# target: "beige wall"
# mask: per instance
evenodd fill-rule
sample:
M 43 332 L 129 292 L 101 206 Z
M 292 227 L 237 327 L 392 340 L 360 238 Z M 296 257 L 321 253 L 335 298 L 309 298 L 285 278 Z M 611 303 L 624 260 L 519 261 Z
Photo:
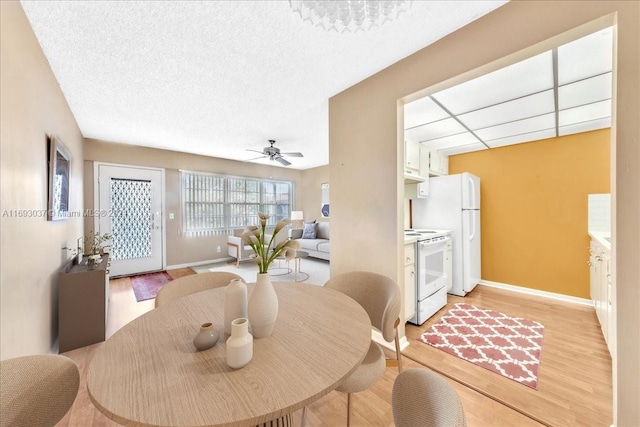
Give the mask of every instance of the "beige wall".
M 252 177 L 280 179 L 294 182 L 294 194 L 299 194 L 303 187 L 302 171 L 286 168 L 269 166 L 164 150 L 86 139 L 84 144 L 85 166 L 85 208 L 94 210 L 93 173 L 94 162 L 100 162 L 161 168 L 165 169 L 166 239 L 166 266 L 174 266 L 214 260 L 228 257 L 227 251 L 226 236 L 215 236 L 193 237 L 183 235 L 181 226 L 180 185 L 179 169 Z M 85 229 L 93 229 L 92 218 L 87 218 Z M 172 220 L 168 219 L 168 213 L 174 213 L 176 217 Z M 222 252 L 216 252 L 219 245 Z
M 304 211 L 304 221 L 310 221 L 315 220 L 319 222 L 331 220 L 328 218 L 323 218 L 321 214 L 321 183 L 329 183 L 329 166 L 322 166 L 302 171 L 302 186 L 298 189 L 296 198 L 299 204 L 298 208 Z
M 67 246 L 75 247 L 75 242 L 82 234 L 82 217 L 58 221 L 47 221 L 43 215 L 47 208 L 47 135 L 58 135 L 71 154 L 70 211 L 80 213 L 83 205 L 82 181 L 82 136 L 66 101 L 19 3 L 15 2 L 0 2 L 1 57 L 0 62 L 0 163 L 1 202 L 0 295 L 0 360 L 30 354 L 47 353 L 57 348 L 57 272 L 70 253 L 60 248 Z M 12 210 L 19 210 L 39 217 L 11 217 Z
M 613 232 L 618 326 L 617 360 L 614 364 L 614 419 L 618 426 L 639 425 L 640 413 L 637 403 L 640 399 L 640 270 L 637 258 L 640 251 L 640 125 L 639 90 L 640 60 L 640 4 L 636 1 L 597 1 L 583 2 L 513 1 L 335 96 L 329 102 L 332 247 L 332 274 L 359 269 L 383 273 L 402 282 L 402 230 L 404 217 L 402 195 L 402 108 L 397 108 L 399 100 L 404 102 L 513 63 L 554 46 L 617 22 L 617 61 L 614 96 L 616 116 L 612 130 L 612 155 Z

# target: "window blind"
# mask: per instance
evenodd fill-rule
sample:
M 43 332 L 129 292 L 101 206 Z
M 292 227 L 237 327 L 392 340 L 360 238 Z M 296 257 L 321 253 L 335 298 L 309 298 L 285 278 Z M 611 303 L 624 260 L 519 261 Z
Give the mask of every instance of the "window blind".
M 199 172 L 185 171 L 180 171 L 182 176 L 182 206 L 183 234 L 192 236 L 228 235 L 232 233 L 234 229 L 242 228 L 247 225 L 258 225 L 257 213 L 262 212 L 270 216 L 267 226 L 274 226 L 280 220 L 290 217 L 293 186 L 291 182 L 283 181 L 264 180 L 256 178 L 231 176 Z

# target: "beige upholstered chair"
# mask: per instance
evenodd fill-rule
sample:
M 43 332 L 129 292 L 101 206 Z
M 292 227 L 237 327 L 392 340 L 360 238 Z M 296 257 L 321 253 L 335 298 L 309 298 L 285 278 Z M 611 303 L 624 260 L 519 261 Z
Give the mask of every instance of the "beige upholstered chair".
M 239 235 L 230 235 L 227 239 L 228 251 L 228 255 L 231 257 L 236 258 L 236 267 L 239 267 L 239 263 L 249 259 L 250 255 L 254 253 L 250 246 L 243 242 Z M 238 233 L 239 233 L 243 230 L 239 230 Z
M 69 358 L 58 355 L 33 355 L 4 360 L 0 362 L 0 426 L 27 426 L 31 427 L 40 426 L 52 426 L 62 419 L 74 402 L 79 388 L 79 371 L 75 363 Z
M 244 281 L 241 276 L 233 273 L 225 272 L 208 272 L 181 277 L 170 282 L 161 288 L 156 297 L 155 302 L 155 308 L 179 298 L 202 291 L 228 285 L 232 279 L 240 279 Z
M 400 373 L 395 380 L 392 392 L 392 408 L 395 427 L 412 427 L 416 426 L 433 427 L 465 427 L 466 423 L 463 406 L 457 393 L 445 379 L 436 373 L 423 369 L 409 369 Z
M 396 349 L 396 361 L 399 371 L 402 370 L 401 358 L 397 333 L 397 327 L 399 323 L 400 303 L 399 288 L 395 282 L 389 278 L 379 274 L 367 272 L 349 272 L 333 277 L 324 285 L 328 288 L 335 289 L 349 296 L 361 304 L 369 316 L 373 327 L 381 332 L 387 342 L 395 341 Z M 368 353 L 361 364 L 336 391 L 347 392 L 347 425 L 350 425 L 351 417 L 351 393 L 362 391 L 374 384 L 383 374 L 387 365 L 384 353 L 380 346 L 372 340 Z

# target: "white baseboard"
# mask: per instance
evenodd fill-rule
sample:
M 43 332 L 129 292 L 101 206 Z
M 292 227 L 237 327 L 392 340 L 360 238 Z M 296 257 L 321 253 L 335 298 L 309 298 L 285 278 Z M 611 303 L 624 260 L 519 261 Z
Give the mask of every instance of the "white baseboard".
M 527 294 L 549 298 L 582 305 L 593 306 L 592 300 L 588 299 L 570 296 L 551 292 L 528 288 L 519 286 L 484 280 L 482 280 L 478 283 L 481 285 Z
M 376 330 L 372 330 L 372 340 L 384 347 L 389 349 L 395 352 L 395 342 L 387 342 L 383 337 L 381 333 Z M 407 340 L 405 336 L 399 338 L 399 343 L 401 351 L 405 349 L 405 348 L 409 346 L 409 342 Z
M 195 262 L 176 265 L 167 266 L 165 270 L 170 270 L 190 267 L 203 265 L 207 264 L 227 262 L 234 259 L 236 259 L 232 257 L 224 257 L 226 258 L 221 258 L 210 260 L 201 261 Z

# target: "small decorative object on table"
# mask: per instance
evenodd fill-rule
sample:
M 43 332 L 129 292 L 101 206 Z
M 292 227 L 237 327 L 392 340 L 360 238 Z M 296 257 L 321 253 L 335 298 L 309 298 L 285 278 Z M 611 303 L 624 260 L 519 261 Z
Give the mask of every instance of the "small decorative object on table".
M 214 328 L 212 323 L 208 322 L 200 325 L 200 330 L 195 336 L 193 341 L 194 345 L 198 351 L 202 351 L 211 348 L 218 342 L 219 338 L 219 334 Z
M 224 333 L 230 335 L 231 333 L 231 322 L 238 318 L 247 318 L 247 285 L 240 279 L 233 279 L 226 287 L 224 297 Z
M 266 242 L 266 226 L 270 216 L 258 212 L 260 227 L 252 226 L 247 226 L 241 236 L 242 240 L 251 247 L 254 253 L 250 257 L 256 260 L 259 270 L 256 286 L 249 300 L 248 309 L 248 316 L 254 338 L 261 338 L 270 336 L 274 328 L 278 313 L 278 299 L 268 274 L 268 269 L 271 263 L 278 257 L 283 257 L 288 261 L 295 258 L 296 252 L 300 243 L 296 240 L 285 240 L 276 246 L 275 241 L 277 233 L 291 222 L 288 218 L 277 223 L 271 237 Z
M 232 329 L 231 335 L 226 342 L 226 362 L 228 366 L 234 369 L 238 369 L 244 367 L 251 361 L 253 354 L 253 337 L 248 331 L 248 326 L 249 322 L 247 318 L 239 318 L 232 321 L 231 325 Z
M 101 261 L 101 257 L 98 253 L 93 255 L 89 255 L 87 258 L 87 265 L 88 269 L 92 270 L 96 268 L 96 267 Z

